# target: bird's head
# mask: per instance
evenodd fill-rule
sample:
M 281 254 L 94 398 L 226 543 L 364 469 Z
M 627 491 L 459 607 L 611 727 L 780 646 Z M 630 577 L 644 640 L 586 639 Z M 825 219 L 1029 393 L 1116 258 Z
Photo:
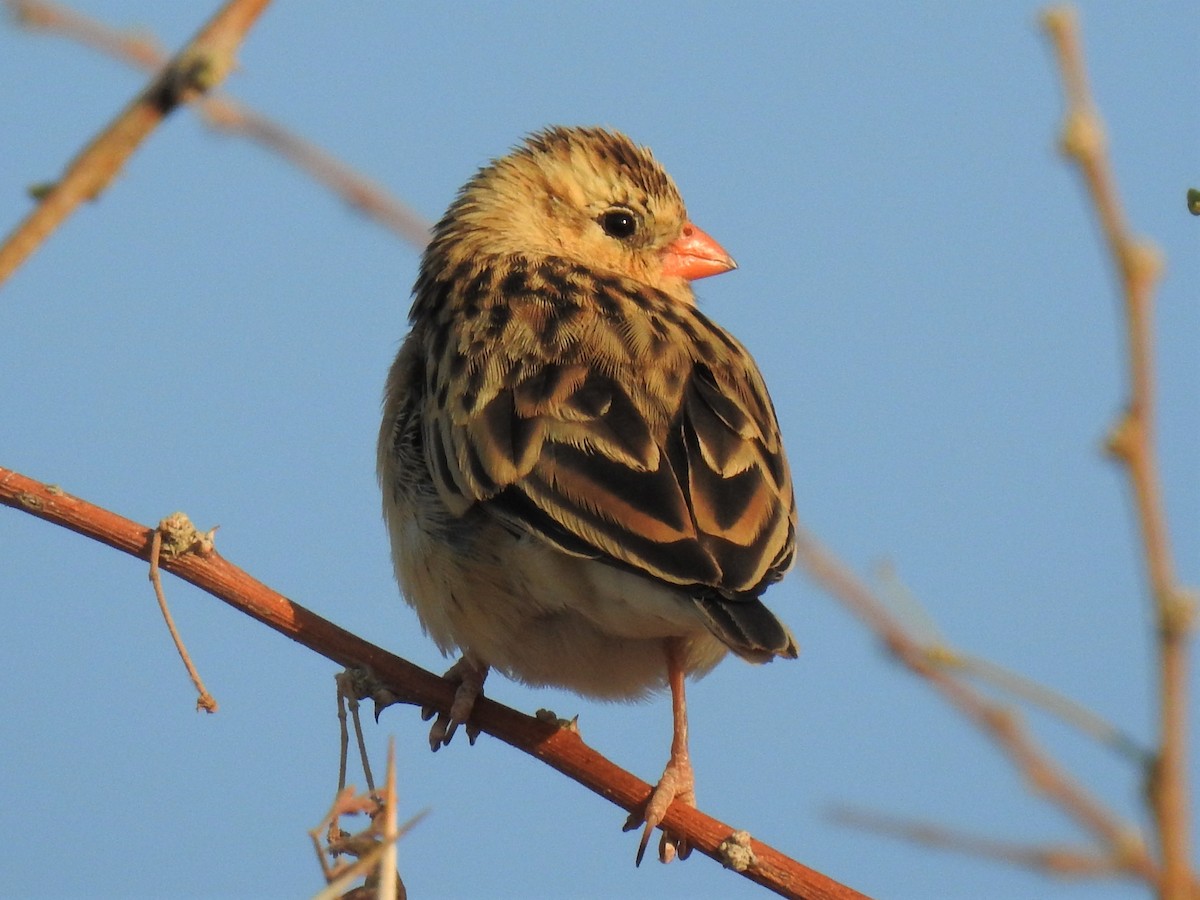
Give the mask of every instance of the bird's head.
M 690 222 L 677 187 L 648 149 L 638 146 L 622 134 L 606 129 L 555 127 L 531 135 L 512 152 L 483 168 L 468 182 L 435 230 L 431 251 L 446 264 L 508 256 L 563 258 L 595 270 L 612 271 L 690 301 L 686 282 L 737 267 L 732 258 L 714 240 Z

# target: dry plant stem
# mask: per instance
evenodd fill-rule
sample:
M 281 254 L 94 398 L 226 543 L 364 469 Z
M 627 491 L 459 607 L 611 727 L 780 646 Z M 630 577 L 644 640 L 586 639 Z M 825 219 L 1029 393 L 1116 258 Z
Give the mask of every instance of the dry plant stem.
M 903 585 L 890 565 L 880 567 L 876 575 L 881 585 L 881 599 L 914 642 L 921 643 L 928 662 L 953 673 L 961 673 L 1041 709 L 1144 767 L 1150 762 L 1150 752 L 1131 737 L 1083 706 L 1039 683 L 988 660 L 967 654 L 952 646 L 942 637 L 935 623 L 914 595 Z
M 349 739 L 348 732 L 347 700 L 345 691 L 342 682 L 346 673 L 342 673 L 337 676 L 338 685 L 337 698 L 337 715 L 339 723 L 339 768 L 337 786 L 339 793 L 347 787 L 348 754 Z
M 153 586 L 160 611 L 168 628 L 171 637 L 192 682 L 198 693 L 197 708 L 211 714 L 218 710 L 218 703 L 207 690 L 181 638 L 166 600 L 159 573 L 159 566 L 162 541 L 162 529 L 154 529 L 150 557 L 149 578 Z
M 203 119 L 214 128 L 245 136 L 270 148 L 335 192 L 349 205 L 386 227 L 419 251 L 423 250 L 429 239 L 430 226 L 423 218 L 392 197 L 380 186 L 362 176 L 317 146 L 291 133 L 273 121 L 225 97 L 211 97 L 199 104 Z
M 58 33 L 115 57 L 127 59 L 145 69 L 156 70 L 167 63 L 168 57 L 149 36 L 124 33 L 108 27 L 73 10 L 55 3 L 38 0 L 4 0 L 17 24 L 24 28 Z
M 1062 878 L 1101 878 L 1123 873 L 1117 872 L 1111 859 L 1080 848 L 1055 845 L 1025 845 L 957 832 L 935 824 L 884 815 L 869 811 L 840 807 L 830 811 L 829 817 L 835 822 L 926 846 L 1007 863 Z
M 1158 870 L 1133 825 L 1128 824 L 1072 779 L 1036 742 L 1012 712 L 993 703 L 977 691 L 929 660 L 922 645 L 909 636 L 900 622 L 860 579 L 802 528 L 797 529 L 797 560 L 807 573 L 869 626 L 882 640 L 899 661 L 930 684 L 977 727 L 992 738 L 1022 774 L 1032 789 L 1054 803 L 1099 840 L 1116 867 L 1153 883 L 1158 877 Z
M 982 658 L 952 650 L 944 658 L 939 654 L 934 661 L 938 664 L 966 674 L 1041 709 L 1114 751 L 1142 766 L 1146 766 L 1151 758 L 1150 752 L 1129 735 L 1087 708 L 1045 686 L 1002 666 Z
M 394 844 L 418 823 L 426 812 L 419 813 L 397 829 L 395 824 L 396 802 L 394 775 L 389 797 L 379 798 L 370 793 L 355 795 L 353 788 L 340 790 L 332 807 L 322 822 L 309 832 L 326 885 L 312 900 L 336 900 L 348 895 L 359 896 L 373 883 L 378 884 L 381 880 L 390 886 L 389 900 L 404 900 L 406 893 L 393 863 L 390 879 L 377 870 L 382 861 L 386 859 Z M 371 818 L 367 827 L 356 833 L 343 832 L 338 823 L 343 816 L 366 814 Z M 354 882 L 364 878 L 366 883 L 351 891 Z M 321 831 L 328 833 L 327 843 L 322 845 Z M 353 862 L 336 861 L 342 856 L 353 858 Z M 326 854 L 334 857 L 334 862 L 326 861 Z
M 335 675 L 340 744 L 338 790 L 345 789 L 347 782 L 349 738 L 349 723 L 352 719 L 362 769 L 368 794 L 376 790 L 370 765 L 360 718 L 360 703 L 357 693 L 352 670 L 345 670 Z
M 370 764 L 360 717 L 360 704 L 358 698 L 351 696 L 349 700 L 351 716 L 354 728 L 356 743 L 360 758 L 367 790 L 373 792 L 375 788 L 374 780 Z
M 98 196 L 115 177 L 126 161 L 143 141 L 172 110 L 222 81 L 233 65 L 234 52 L 270 0 L 230 0 L 196 36 L 139 94 L 112 123 L 73 160 L 60 180 L 42 196 L 40 202 L 0 247 L 0 284 L 4 283 L 12 274 L 79 205 Z
M 399 838 L 397 808 L 398 804 L 395 744 L 395 739 L 393 735 L 388 742 L 387 771 L 383 801 L 385 810 L 384 817 L 383 844 L 384 848 L 378 865 L 378 881 L 377 896 L 378 900 L 396 900 L 398 883 L 397 843 Z
M 1193 603 L 1175 577 L 1155 448 L 1155 410 L 1152 323 L 1153 295 L 1162 264 L 1156 249 L 1132 235 L 1123 213 L 1105 145 L 1104 132 L 1088 86 L 1077 19 L 1071 7 L 1059 7 L 1046 12 L 1043 23 L 1053 43 L 1064 86 L 1066 110 L 1061 142 L 1063 152 L 1079 166 L 1118 273 L 1126 310 L 1130 397 L 1127 407 L 1110 434 L 1109 449 L 1123 464 L 1132 486 L 1156 621 L 1159 650 L 1160 729 L 1158 755 L 1148 784 L 1162 859 L 1161 897 L 1173 899 L 1200 895 L 1191 864 L 1190 797 L 1187 768 L 1189 658 Z
M 242 612 L 342 666 L 368 668 L 403 703 L 449 710 L 454 698 L 454 687 L 443 679 L 385 651 L 283 597 L 214 552 L 206 557 L 188 553 L 162 562 L 162 568 L 222 600 Z M 575 731 L 530 717 L 481 696 L 475 705 L 471 720 L 483 731 L 538 759 L 625 810 L 641 810 L 651 792 L 651 786 L 622 769 L 586 745 Z M 154 530 L 0 466 L 0 503 L 69 529 L 138 558 L 148 557 Z M 789 858 L 770 846 L 754 839 L 750 842 L 756 861 L 742 875 L 784 897 L 817 900 L 852 900 L 865 896 Z M 736 829 L 677 802 L 669 808 L 662 824 L 704 855 L 720 860 L 719 847 Z
M 424 219 L 400 201 L 323 150 L 249 107 L 214 91 L 196 104 L 203 121 L 214 129 L 243 136 L 260 143 L 279 154 L 339 195 L 345 202 L 390 230 L 418 250 L 423 249 L 428 240 L 430 226 Z M 156 69 L 167 61 L 167 56 L 146 36 L 127 34 L 57 5 L 36 0 L 8 0 L 22 26 L 51 32 L 90 46 L 118 59 L 149 69 Z

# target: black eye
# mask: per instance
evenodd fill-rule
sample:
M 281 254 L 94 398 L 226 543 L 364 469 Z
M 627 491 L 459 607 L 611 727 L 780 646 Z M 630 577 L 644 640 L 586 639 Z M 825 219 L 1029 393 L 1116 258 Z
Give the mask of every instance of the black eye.
M 616 207 L 606 211 L 600 215 L 598 221 L 605 233 L 614 238 L 624 240 L 633 236 L 638 228 L 638 221 L 634 213 L 624 208 Z

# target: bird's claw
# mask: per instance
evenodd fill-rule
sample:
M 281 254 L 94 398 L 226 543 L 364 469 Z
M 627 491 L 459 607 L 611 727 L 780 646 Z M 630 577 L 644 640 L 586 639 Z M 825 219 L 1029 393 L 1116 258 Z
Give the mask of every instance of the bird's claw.
M 370 669 L 363 667 L 349 667 L 337 676 L 337 682 L 340 694 L 350 700 L 356 701 L 371 700 L 374 705 L 374 718 L 377 724 L 382 711 L 388 707 L 403 702 L 399 696 L 381 682 Z
M 676 800 L 689 806 L 695 807 L 694 777 L 690 765 L 678 766 L 669 763 L 667 769 L 647 800 L 642 810 L 631 813 L 623 827 L 623 831 L 632 831 L 644 824 L 634 865 L 640 866 L 653 830 L 660 826 L 672 802 Z M 668 863 L 677 857 L 682 860 L 689 856 L 692 848 L 685 838 L 677 836 L 664 829 L 659 840 L 658 852 L 660 863 Z
M 386 688 L 381 687 L 370 694 L 370 698 L 373 702 L 374 706 L 374 718 L 376 723 L 379 722 L 382 711 L 388 707 L 397 704 L 401 702 L 398 696 Z
M 448 670 L 444 677 L 456 685 L 455 696 L 449 711 L 441 711 L 428 706 L 422 708 L 422 720 L 427 721 L 437 715 L 429 734 L 430 749 L 434 752 L 450 743 L 460 725 L 464 726 L 470 744 L 474 745 L 481 729 L 469 721 L 475 701 L 481 694 L 488 671 L 487 667 L 478 667 L 463 657 Z

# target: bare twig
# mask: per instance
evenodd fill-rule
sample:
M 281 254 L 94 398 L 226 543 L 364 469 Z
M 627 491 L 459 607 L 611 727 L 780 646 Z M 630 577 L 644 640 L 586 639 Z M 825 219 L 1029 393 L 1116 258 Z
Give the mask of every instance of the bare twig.
M 922 644 L 910 636 L 901 622 L 857 576 L 802 527 L 797 531 L 798 561 L 813 579 L 854 613 L 879 636 L 897 659 L 927 682 L 983 732 L 989 735 L 1025 778 L 1030 788 L 1063 810 L 1100 841 L 1115 867 L 1153 882 L 1158 876 L 1157 868 L 1135 826 L 1124 821 L 1079 784 L 1039 746 L 1013 712 L 994 703 L 929 659 Z
M 380 224 L 420 251 L 427 244 L 430 226 L 426 220 L 379 185 L 361 175 L 322 149 L 247 106 L 218 91 L 212 91 L 195 104 L 203 122 L 219 131 L 240 135 L 266 146 L 335 192 L 349 205 Z M 145 69 L 156 70 L 167 62 L 167 56 L 151 36 L 123 32 L 46 0 L 5 0 L 13 10 L 19 24 L 63 36 Z
M 200 535 L 182 513 L 177 513 L 172 516 L 162 520 L 153 535 L 149 561 L 149 578 L 153 586 L 160 610 L 175 646 L 198 694 L 197 709 L 210 713 L 218 711 L 218 703 L 206 688 L 183 642 L 168 606 L 159 573 L 159 565 L 163 550 L 163 533 L 176 535 L 185 530 L 191 532 L 181 541 L 177 539 L 174 543 L 180 548 L 169 554 L 175 556 L 182 552 L 196 552 L 204 554 L 212 551 L 212 531 Z
M 1009 669 L 985 659 L 947 648 L 944 653 L 934 654 L 934 662 L 961 672 L 1040 709 L 1092 738 L 1097 742 L 1143 767 L 1149 764 L 1151 753 L 1130 735 L 1075 701 L 1048 687 Z
M 1130 873 L 1117 870 L 1110 857 L 1098 855 L 1088 849 L 1059 845 L 1027 845 L 964 833 L 935 824 L 846 807 L 837 807 L 829 811 L 829 818 L 836 823 L 931 847 L 1007 863 L 1062 878 L 1095 878 Z
M 360 671 L 347 669 L 336 676 L 340 743 L 340 755 L 338 789 L 343 789 L 347 783 L 349 740 L 349 727 L 348 720 L 352 720 L 359 757 L 368 791 L 373 792 L 375 787 L 360 716 L 360 694 L 356 679 Z
M 879 598 L 903 628 L 910 639 L 921 646 L 927 660 L 933 665 L 962 674 L 1041 709 L 1143 767 L 1149 764 L 1150 753 L 1130 736 L 1085 707 L 1042 684 L 991 661 L 963 652 L 949 643 L 941 634 L 936 624 L 920 602 L 902 582 L 890 564 L 878 567 L 877 578 L 881 587 Z
M 161 46 L 152 36 L 142 33 L 122 32 L 108 27 L 86 16 L 59 4 L 42 0 L 4 0 L 16 23 L 24 28 L 60 34 L 115 57 L 126 59 L 145 69 L 156 71 L 167 63 L 168 56 Z
M 426 811 L 420 812 L 397 828 L 397 793 L 395 787 L 394 745 L 394 740 L 389 744 L 389 774 L 384 796 L 380 797 L 371 791 L 356 796 L 353 788 L 345 788 L 339 791 L 329 812 L 321 822 L 309 832 L 326 884 L 311 900 L 332 900 L 373 897 L 377 900 L 405 900 L 406 893 L 396 868 L 396 843 L 424 817 Z M 365 814 L 371 819 L 365 828 L 353 833 L 342 830 L 339 823 L 343 816 Z M 362 877 L 366 882 L 355 889 L 351 886 Z M 322 833 L 326 834 L 326 843 L 322 845 Z M 353 862 L 342 861 L 341 857 L 349 857 Z
M 389 742 L 386 783 L 382 797 L 372 789 L 358 796 L 352 787 L 341 787 L 329 814 L 309 833 L 327 884 L 312 900 L 336 900 L 349 897 L 360 898 L 372 897 L 376 900 L 406 900 L 407 894 L 397 869 L 397 842 L 423 818 L 427 811 L 420 812 L 401 826 L 397 826 L 398 808 L 394 737 Z M 342 816 L 368 814 L 371 819 L 366 827 L 355 833 L 343 831 L 339 824 Z M 366 880 L 360 887 L 352 888 L 353 883 L 362 877 Z M 326 833 L 326 845 L 321 844 L 321 833 Z M 342 862 L 339 857 L 350 857 L 354 862 Z M 326 862 L 327 853 L 332 859 Z
M 1133 235 L 1124 216 L 1106 147 L 1103 125 L 1095 109 L 1087 80 L 1076 13 L 1065 5 L 1045 12 L 1042 22 L 1055 48 L 1067 102 L 1060 149 L 1080 168 L 1119 278 L 1126 312 L 1130 396 L 1126 408 L 1109 434 L 1108 449 L 1124 466 L 1134 497 L 1157 627 L 1159 655 L 1160 730 L 1158 752 L 1148 786 L 1162 860 L 1160 897 L 1172 900 L 1200 893 L 1191 865 L 1190 800 L 1187 767 L 1188 723 L 1187 709 L 1190 639 L 1196 599 L 1176 580 L 1155 449 L 1155 409 L 1152 319 L 1154 291 L 1162 269 L 1161 253 L 1147 241 Z
M 397 900 L 398 892 L 402 896 L 407 896 L 398 876 L 397 851 L 397 844 L 400 834 L 397 824 L 397 812 L 398 802 L 395 740 L 394 736 L 388 740 L 387 775 L 383 800 L 384 808 L 382 839 L 383 848 L 377 870 L 378 881 L 377 896 L 378 900 Z
M 114 178 L 134 151 L 171 111 L 220 83 L 234 65 L 234 52 L 270 0 L 230 0 L 197 35 L 71 163 L 59 182 L 39 193 L 38 205 L 0 246 L 0 285 L 14 272 L 82 202 L 96 198 Z
M 456 691 L 450 683 L 360 638 L 273 591 L 215 552 L 203 557 L 191 553 L 161 562 L 162 568 L 342 666 L 366 668 L 401 702 L 449 711 Z M 481 696 L 472 711 L 472 722 L 483 731 L 538 759 L 629 812 L 644 808 L 652 786 L 612 763 L 583 742 L 578 731 L 525 715 Z M 148 556 L 154 530 L 8 469 L 0 468 L 0 504 L 31 514 L 139 558 Z M 739 874 L 785 897 L 818 900 L 849 900 L 865 896 L 786 856 L 767 844 L 750 838 L 750 849 L 754 862 Z M 695 850 L 721 861 L 721 846 L 736 829 L 679 802 L 670 805 L 662 826 L 685 839 Z

